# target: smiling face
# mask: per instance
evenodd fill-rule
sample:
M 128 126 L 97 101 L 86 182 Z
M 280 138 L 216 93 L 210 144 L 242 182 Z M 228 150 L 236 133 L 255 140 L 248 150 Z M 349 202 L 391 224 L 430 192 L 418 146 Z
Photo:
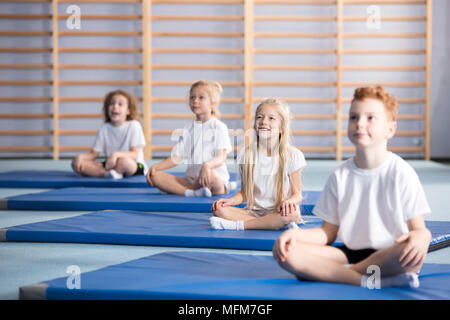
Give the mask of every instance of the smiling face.
M 254 128 L 258 137 L 266 139 L 270 137 L 275 137 L 278 139 L 282 132 L 281 123 L 281 117 L 277 110 L 275 106 L 270 104 L 263 104 L 256 110 Z
M 348 136 L 351 142 L 358 148 L 386 147 L 388 140 L 395 134 L 396 126 L 396 122 L 389 119 L 386 111 L 383 102 L 376 99 L 368 98 L 363 100 L 356 100 L 352 103 L 349 114 L 348 131 Z
M 108 116 L 110 121 L 112 125 L 116 126 L 120 126 L 121 125 L 127 121 L 127 116 L 130 115 L 130 111 L 128 105 L 128 99 L 124 96 L 120 94 L 117 94 L 112 97 L 108 106 Z

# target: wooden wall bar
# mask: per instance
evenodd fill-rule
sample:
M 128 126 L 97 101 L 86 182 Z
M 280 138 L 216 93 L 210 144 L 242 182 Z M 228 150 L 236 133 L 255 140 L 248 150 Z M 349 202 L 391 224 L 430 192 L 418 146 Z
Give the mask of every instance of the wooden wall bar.
M 172 105 L 187 103 L 186 95 L 157 95 L 158 90 L 166 88 L 180 88 L 186 92 L 198 72 L 225 72 L 237 75 L 225 80 L 219 80 L 225 91 L 242 93 L 223 96 L 221 110 L 221 119 L 238 124 L 230 128 L 230 135 L 237 136 L 252 126 L 253 109 L 261 99 L 280 89 L 312 89 L 335 90 L 335 96 L 280 96 L 294 107 L 292 136 L 312 138 L 296 145 L 304 152 L 340 160 L 353 148 L 345 143 L 345 124 L 348 119 L 346 112 L 351 97 L 348 92 L 359 86 L 383 85 L 389 89 L 424 89 L 423 97 L 399 96 L 400 108 L 399 122 L 406 123 L 416 120 L 422 124 L 420 128 L 399 129 L 397 136 L 402 139 L 423 138 L 423 145 L 393 145 L 390 150 L 430 159 L 430 85 L 432 1 L 358 0 L 281 0 L 277 1 L 261 0 L 34 0 L 9 1 L 0 0 L 0 4 L 26 3 L 30 6 L 48 4 L 48 12 L 33 13 L 11 12 L 0 14 L 0 21 L 48 21 L 50 30 L 0 30 L 0 38 L 36 38 L 49 39 L 49 46 L 0 46 L 0 57 L 10 57 L 17 54 L 51 56 L 50 60 L 37 63 L 5 63 L 0 59 L 1 73 L 48 70 L 48 78 L 39 80 L 10 78 L 0 78 L 0 88 L 49 88 L 47 96 L 0 95 L 0 121 L 26 120 L 34 123 L 51 120 L 51 128 L 37 129 L 33 128 L 0 129 L 0 137 L 40 136 L 49 137 L 44 145 L 36 146 L 0 144 L 0 155 L 20 152 L 24 154 L 49 153 L 54 160 L 71 153 L 90 149 L 89 143 L 78 145 L 63 144 L 61 137 L 71 136 L 95 136 L 96 130 L 92 128 L 66 128 L 60 120 L 69 121 L 79 119 L 101 119 L 101 112 L 62 112 L 64 104 L 71 103 L 101 105 L 105 91 L 93 97 L 81 94 L 68 95 L 60 93 L 66 88 L 99 87 L 135 88 L 140 93 L 136 96 L 140 102 L 143 128 L 147 143 L 144 156 L 150 160 L 156 152 L 169 152 L 172 145 L 156 143 L 159 138 L 172 136 L 172 128 L 157 128 L 154 121 L 185 119 L 192 119 L 192 114 L 171 108 Z M 349 32 L 346 24 L 367 21 L 367 16 L 345 14 L 348 7 L 370 5 L 424 6 L 424 15 L 385 14 L 379 17 L 381 23 L 423 24 L 425 29 L 405 32 L 387 31 Z M 124 14 L 88 13 L 82 15 L 83 21 L 107 21 L 138 22 L 135 30 L 68 30 L 58 27 L 71 16 L 63 12 L 59 6 L 73 4 L 81 6 L 92 3 L 104 5 L 134 5 L 138 10 Z M 424 48 L 387 48 L 347 47 L 346 43 L 354 39 L 364 41 L 371 39 L 398 39 L 404 41 L 424 40 Z M 380 58 L 381 63 L 350 64 L 346 58 L 352 55 L 388 57 L 409 56 L 423 56 L 423 65 L 388 65 Z M 74 79 L 62 76 L 81 70 L 136 72 L 141 76 L 135 79 Z M 153 6 L 172 8 L 191 6 L 234 6 L 233 14 L 190 14 L 175 10 L 170 13 L 158 13 Z M 60 45 L 67 37 L 98 40 L 114 38 L 121 39 L 137 39 L 136 47 L 75 45 Z M 366 80 L 364 72 L 423 72 L 424 78 L 401 82 L 387 77 L 381 81 Z M 121 63 L 100 63 L 83 60 L 81 54 L 131 54 L 140 57 L 140 61 Z M 290 39 L 294 42 L 310 39 L 327 43 L 328 47 L 302 47 L 262 46 L 258 44 L 271 40 Z M 183 46 L 184 40 L 225 39 L 241 41 L 242 47 L 212 46 Z M 283 56 L 300 57 L 316 55 L 334 57 L 335 63 L 283 63 Z M 291 14 L 277 14 L 278 9 L 288 7 L 293 9 L 299 6 L 319 6 L 324 8 L 324 15 Z M 21 111 L 19 105 L 13 112 L 4 110 L 1 106 L 27 103 L 51 105 L 47 112 L 27 113 Z M 332 80 L 301 79 L 283 78 L 284 72 L 307 72 L 330 76 Z M 192 22 L 200 24 L 219 22 L 230 26 L 219 31 L 207 29 L 192 31 L 182 26 Z M 312 24 L 308 30 L 264 30 L 264 23 L 282 27 L 285 23 Z M 192 78 L 158 78 L 157 71 L 192 73 Z M 230 57 L 234 63 L 202 62 L 201 55 Z M 174 58 L 164 63 L 157 59 L 171 55 L 192 55 L 194 62 L 188 64 Z M 172 22 L 182 30 L 154 28 L 154 23 Z M 323 32 L 312 27 L 320 23 L 329 24 L 334 28 Z M 322 105 L 335 105 L 332 113 L 319 112 Z M 303 121 L 315 121 L 314 130 L 302 127 Z M 273 14 L 258 14 L 264 6 L 274 8 Z M 317 112 L 297 111 L 317 104 Z M 70 54 L 81 58 L 68 63 L 64 56 Z M 333 144 L 314 144 L 320 136 Z M 266 72 L 278 74 L 275 79 L 259 76 Z M 359 73 L 358 79 L 347 80 L 347 73 Z M 272 57 L 272 61 L 259 63 L 259 57 Z M 423 106 L 419 112 L 407 110 L 416 105 Z M 234 109 L 228 112 L 228 106 L 240 105 L 239 113 Z M 173 46 L 158 45 L 172 40 Z

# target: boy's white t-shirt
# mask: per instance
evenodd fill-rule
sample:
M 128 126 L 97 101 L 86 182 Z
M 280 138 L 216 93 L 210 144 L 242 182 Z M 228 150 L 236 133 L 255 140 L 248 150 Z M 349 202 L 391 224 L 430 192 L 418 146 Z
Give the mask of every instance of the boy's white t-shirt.
M 314 208 L 313 213 L 329 223 L 339 226 L 338 236 L 349 249 L 355 250 L 371 248 L 377 250 L 391 246 L 399 236 L 409 232 L 407 221 L 418 216 L 431 213 L 423 188 L 415 171 L 409 164 L 396 154 L 389 152 L 387 159 L 379 167 L 369 170 L 364 170 L 357 167 L 354 162 L 354 158 L 349 159 L 331 174 L 319 199 Z
M 143 149 L 146 143 L 141 124 L 135 120 L 125 121 L 121 126 L 115 126 L 108 122 L 103 124 L 99 129 L 93 145 L 92 150 L 103 154 L 107 158 L 114 152 L 128 152 L 133 147 L 140 146 L 137 162 L 142 163 L 146 168 L 146 164 L 144 160 Z
M 225 149 L 228 154 L 232 149 L 228 129 L 226 124 L 214 117 L 203 123 L 199 121 L 194 121 L 186 125 L 182 133 L 178 138 L 178 142 L 172 150 L 172 155 L 180 157 L 186 162 L 187 166 L 185 174 L 187 179 L 192 183 L 198 178 L 203 163 L 212 160 L 216 155 L 217 150 Z M 214 169 L 215 173 L 221 178 L 224 183 L 228 182 L 230 177 L 225 162 L 222 165 Z
M 254 207 L 250 210 L 257 211 L 262 211 L 267 213 L 275 211 L 276 200 L 275 179 L 277 173 L 279 156 L 266 156 L 258 152 L 255 163 L 254 174 L 254 181 L 255 185 L 254 194 Z M 286 160 L 286 176 L 284 189 L 286 198 L 289 195 L 290 185 L 289 175 L 296 171 L 305 167 L 306 165 L 306 161 L 303 153 L 298 149 L 290 146 L 289 150 L 289 154 Z M 244 156 L 245 148 L 242 148 L 239 152 L 237 159 L 238 161 L 238 165 L 244 163 Z

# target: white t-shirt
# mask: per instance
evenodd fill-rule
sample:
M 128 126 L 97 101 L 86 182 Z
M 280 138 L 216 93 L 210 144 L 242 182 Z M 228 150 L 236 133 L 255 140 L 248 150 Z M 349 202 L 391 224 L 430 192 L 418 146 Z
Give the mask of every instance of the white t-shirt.
M 143 149 L 146 143 L 141 124 L 135 120 L 130 120 L 119 126 L 115 126 L 108 122 L 103 124 L 99 129 L 92 148 L 95 151 L 103 154 L 107 158 L 114 152 L 128 152 L 133 147 L 140 146 L 137 162 L 142 163 L 146 168 L 146 164 L 144 160 Z
M 377 250 L 391 246 L 399 236 L 409 232 L 407 221 L 415 217 L 431 213 L 423 188 L 415 171 L 408 163 L 394 153 L 389 152 L 387 159 L 379 167 L 369 170 L 364 170 L 357 167 L 354 162 L 354 158 L 349 159 L 334 171 L 330 176 L 313 211 L 313 213 L 329 223 L 339 226 L 338 236 L 347 247 L 354 250 L 372 248 Z
M 212 160 L 216 155 L 217 150 L 225 149 L 228 154 L 232 149 L 228 129 L 226 125 L 215 117 L 213 117 L 205 122 L 194 121 L 186 125 L 182 133 L 178 138 L 178 142 L 172 150 L 172 155 L 180 157 L 184 160 L 187 165 L 186 172 L 186 177 L 191 183 L 198 178 L 203 163 Z M 224 183 L 229 182 L 229 175 L 225 162 L 222 165 L 214 169 L 216 174 L 220 176 Z
M 255 163 L 254 174 L 254 181 L 255 185 L 254 194 L 254 207 L 250 210 L 255 211 L 261 211 L 267 213 L 275 211 L 276 200 L 275 179 L 277 173 L 279 156 L 266 156 L 258 152 Z M 296 171 L 305 167 L 306 163 L 303 153 L 298 148 L 291 147 L 289 150 L 289 154 L 286 160 L 286 176 L 284 189 L 286 193 L 285 197 L 289 196 L 290 186 L 290 182 L 289 175 Z M 242 148 L 239 152 L 237 159 L 238 159 L 238 165 L 244 163 L 244 156 L 245 148 Z

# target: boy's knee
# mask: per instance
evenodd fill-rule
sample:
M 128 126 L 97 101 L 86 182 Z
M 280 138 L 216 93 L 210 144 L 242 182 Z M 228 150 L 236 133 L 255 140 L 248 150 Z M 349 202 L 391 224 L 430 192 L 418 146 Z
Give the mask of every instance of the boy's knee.
M 81 162 L 82 160 L 82 159 L 81 155 L 77 155 L 72 161 L 72 165 L 74 165 Z
M 400 242 L 402 243 L 397 243 L 393 245 L 391 253 L 391 257 L 396 261 L 397 267 L 401 269 L 400 273 L 401 272 L 411 272 L 409 271 L 417 272 L 420 270 L 423 263 L 423 261 L 422 260 L 420 264 L 413 267 L 405 267 L 401 266 L 400 259 L 400 258 L 403 254 L 405 249 L 408 244 L 407 242 Z
M 152 182 L 155 184 L 159 184 L 160 180 L 160 171 L 156 171 L 156 170 L 152 172 L 152 174 L 150 170 L 149 170 L 147 174 L 147 177 L 151 173 L 151 177 L 150 177 Z
M 126 171 L 135 163 L 132 159 L 125 157 L 119 157 L 117 160 L 115 168 L 121 171 Z
M 164 189 L 167 188 L 167 184 L 168 178 L 165 172 L 161 171 L 155 170 L 152 172 L 149 170 L 147 174 L 148 175 L 151 173 L 150 179 L 155 187 Z
M 296 246 L 296 248 L 295 252 L 293 251 L 288 252 L 285 260 L 283 261 L 278 261 L 278 263 L 281 267 L 289 272 L 296 274 L 300 273 L 305 271 L 305 266 L 303 252 L 300 247 Z
M 117 159 L 116 166 L 122 166 L 127 165 L 129 164 L 131 159 L 130 159 L 126 157 L 120 157 L 118 158 Z
M 78 156 L 74 158 L 71 163 L 71 166 L 74 171 L 79 174 L 81 173 L 81 167 L 82 161 L 80 157 Z
M 294 268 L 294 266 L 291 258 L 289 253 L 288 256 L 285 260 L 281 261 L 278 261 L 279 266 L 287 271 L 292 273 Z

